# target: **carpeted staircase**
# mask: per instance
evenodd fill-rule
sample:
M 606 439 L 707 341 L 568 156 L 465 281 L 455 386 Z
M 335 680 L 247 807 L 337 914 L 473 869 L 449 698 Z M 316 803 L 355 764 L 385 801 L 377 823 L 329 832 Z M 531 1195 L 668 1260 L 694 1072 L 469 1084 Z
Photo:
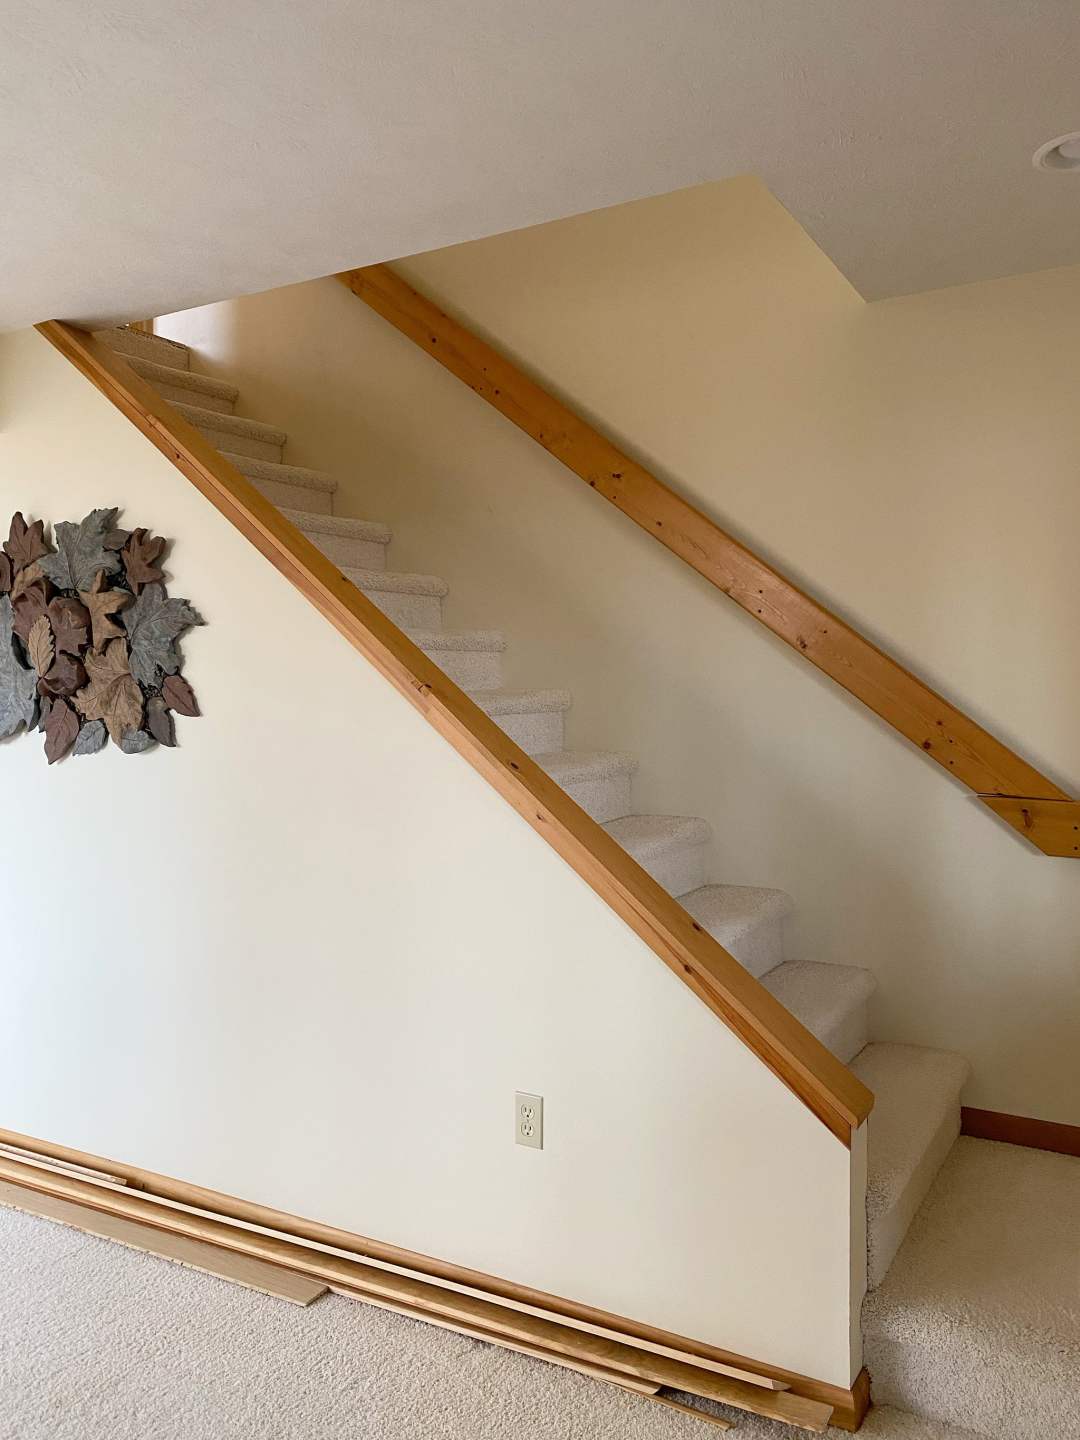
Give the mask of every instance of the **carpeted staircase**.
M 976 1428 L 994 1440 L 1047 1434 L 1023 1423 L 1023 1375 L 1013 1375 L 1016 1423 L 996 1428 L 993 1416 L 969 1413 L 955 1398 L 970 1382 L 966 1366 L 996 1363 L 1011 1374 L 1009 1353 L 993 1351 L 993 1331 L 977 1343 L 966 1333 L 966 1315 L 943 1313 L 911 1282 L 892 1292 L 886 1277 L 913 1220 L 960 1135 L 960 1096 L 969 1068 L 960 1056 L 910 1045 L 870 1043 L 868 1005 L 876 980 L 867 969 L 784 958 L 783 926 L 793 902 L 779 890 L 712 883 L 705 870 L 711 830 L 704 818 L 633 813 L 634 757 L 612 752 L 576 752 L 564 748 L 564 719 L 572 697 L 559 688 L 512 692 L 502 689 L 503 634 L 493 630 L 447 631 L 441 625 L 447 584 L 435 576 L 400 573 L 386 568 L 391 532 L 384 524 L 333 514 L 336 482 L 324 473 L 283 463 L 286 435 L 271 425 L 234 415 L 236 388 L 191 371 L 188 347 L 140 332 L 117 330 L 100 334 L 274 503 L 520 745 L 723 945 L 869 1086 L 877 1098 L 870 1129 L 867 1211 L 869 1282 L 873 1291 L 864 1311 L 865 1339 L 872 1375 L 880 1369 L 889 1404 L 933 1419 Z M 969 1222 L 977 1226 L 978 1195 Z M 1076 1409 L 1064 1421 L 1076 1425 Z M 1080 1396 L 1074 1369 L 1074 1400 Z

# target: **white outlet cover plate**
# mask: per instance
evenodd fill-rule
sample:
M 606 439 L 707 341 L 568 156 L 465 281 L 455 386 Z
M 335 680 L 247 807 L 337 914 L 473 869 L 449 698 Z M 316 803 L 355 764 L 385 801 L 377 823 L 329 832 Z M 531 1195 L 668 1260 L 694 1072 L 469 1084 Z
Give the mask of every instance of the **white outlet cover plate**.
M 538 1149 L 543 1149 L 543 1096 L 516 1091 L 514 1104 L 515 1122 L 515 1142 L 520 1145 Z

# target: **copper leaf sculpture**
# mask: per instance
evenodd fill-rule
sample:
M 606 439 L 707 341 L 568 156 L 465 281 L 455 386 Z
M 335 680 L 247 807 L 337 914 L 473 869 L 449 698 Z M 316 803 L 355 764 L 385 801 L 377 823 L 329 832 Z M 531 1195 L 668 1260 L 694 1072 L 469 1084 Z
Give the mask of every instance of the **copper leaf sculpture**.
M 8 540 L 4 542 L 3 547 L 12 564 L 15 573 L 34 564 L 37 560 L 49 554 L 49 548 L 44 539 L 44 522 L 39 520 L 28 526 L 22 512 L 18 512 L 12 517 Z
M 162 685 L 162 697 L 169 708 L 184 716 L 197 717 L 201 714 L 196 697 L 189 683 L 180 674 L 173 674 L 166 677 Z
M 36 619 L 31 627 L 27 640 L 27 651 L 31 663 L 40 676 L 45 676 L 52 666 L 55 652 L 52 632 L 49 620 L 46 616 L 42 615 Z
M 30 730 L 37 718 L 36 675 L 33 669 L 25 664 L 17 652 L 13 626 L 13 616 L 10 598 L 5 595 L 0 598 L 0 738 L 12 735 L 24 724 Z
M 176 743 L 173 719 L 161 695 L 151 697 L 147 704 L 147 727 L 153 738 L 166 747 L 174 747 Z
M 33 582 L 12 599 L 15 631 L 24 644 L 28 643 L 30 631 L 37 619 L 43 616 L 48 620 L 47 583 L 41 579 Z
M 82 663 L 69 654 L 59 654 L 50 668 L 43 676 L 39 672 L 38 689 L 40 694 L 52 697 L 70 697 L 87 684 L 87 673 Z
M 84 722 L 72 751 L 73 755 L 78 756 L 96 753 L 105 747 L 108 742 L 108 734 L 104 723 L 99 720 Z
M 127 643 L 122 638 L 110 641 L 104 652 L 89 651 L 85 657 L 85 664 L 90 684 L 76 695 L 76 703 L 86 720 L 103 720 L 114 744 L 120 744 L 126 732 L 139 729 L 142 723 L 144 704 L 142 692 L 130 669 Z
M 130 755 L 141 753 L 153 747 L 155 739 L 146 731 L 140 730 L 126 732 L 119 746 L 124 753 Z
M 133 604 L 124 611 L 121 618 L 129 637 L 132 672 L 141 685 L 149 689 L 159 686 L 165 676 L 176 672 L 180 667 L 180 656 L 176 641 L 188 628 L 205 623 L 187 600 L 167 597 L 163 585 L 152 582 L 144 588 Z
M 159 745 L 171 748 L 177 744 L 174 715 L 198 716 L 201 712 L 193 690 L 181 674 L 180 636 L 203 620 L 187 600 L 168 596 L 160 563 L 168 542 L 146 528 L 122 529 L 116 525 L 116 508 L 99 508 L 79 522 L 61 522 L 55 527 L 56 551 L 47 540 L 43 521 L 28 524 L 21 512 L 14 516 L 0 555 L 0 740 L 24 727 L 44 732 L 49 765 L 69 754 L 96 754 L 111 740 L 126 754 L 137 754 Z
M 120 561 L 116 553 L 107 549 L 104 543 L 114 524 L 116 508 L 94 510 L 81 522 L 60 522 L 55 527 L 56 554 L 45 554 L 40 562 L 44 576 L 57 590 L 77 592 L 90 589 L 99 570 L 111 574 L 120 569 Z
M 77 740 L 80 729 L 79 717 L 68 703 L 62 699 L 57 699 L 52 702 L 45 724 L 46 741 L 45 746 L 45 754 L 50 765 L 63 757 L 70 750 Z
M 48 610 L 57 652 L 77 656 L 86 648 L 90 639 L 90 615 L 86 608 L 79 600 L 61 596 L 51 601 Z
M 110 639 L 123 638 L 125 631 L 111 618 L 132 600 L 131 592 L 120 589 L 105 589 L 105 571 L 98 571 L 94 581 L 89 589 L 80 592 L 80 598 L 90 615 L 93 648 L 100 651 Z
M 165 539 L 151 536 L 148 530 L 140 528 L 132 531 L 121 552 L 127 580 L 132 592 L 137 596 L 145 585 L 162 580 L 165 572 L 155 564 L 165 549 Z

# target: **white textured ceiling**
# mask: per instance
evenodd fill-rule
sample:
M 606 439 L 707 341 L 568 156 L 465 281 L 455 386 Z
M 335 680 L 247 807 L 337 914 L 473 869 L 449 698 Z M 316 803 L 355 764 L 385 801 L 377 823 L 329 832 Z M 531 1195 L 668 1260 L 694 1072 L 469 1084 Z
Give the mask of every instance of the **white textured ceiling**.
M 1080 175 L 1036 173 L 1029 157 L 1040 141 L 1080 127 L 1080 4 L 1071 0 L 547 0 L 35 0 L 0 0 L 0 327 L 57 315 L 81 321 L 140 318 L 744 172 L 758 173 L 865 295 L 876 297 L 1080 261 Z

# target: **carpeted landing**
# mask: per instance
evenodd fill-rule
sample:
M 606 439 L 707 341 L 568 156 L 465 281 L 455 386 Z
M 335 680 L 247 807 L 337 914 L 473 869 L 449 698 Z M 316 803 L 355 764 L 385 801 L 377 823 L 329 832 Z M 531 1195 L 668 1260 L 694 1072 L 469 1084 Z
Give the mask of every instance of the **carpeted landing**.
M 327 1296 L 304 1309 L 35 1217 L 0 1208 L 0 1437 L 4 1440 L 610 1440 L 709 1440 L 721 1430 L 576 1374 L 339 1297 Z M 860 1432 L 871 1440 L 965 1440 L 963 1432 L 877 1408 Z M 729 1410 L 741 1440 L 780 1440 L 800 1433 Z

